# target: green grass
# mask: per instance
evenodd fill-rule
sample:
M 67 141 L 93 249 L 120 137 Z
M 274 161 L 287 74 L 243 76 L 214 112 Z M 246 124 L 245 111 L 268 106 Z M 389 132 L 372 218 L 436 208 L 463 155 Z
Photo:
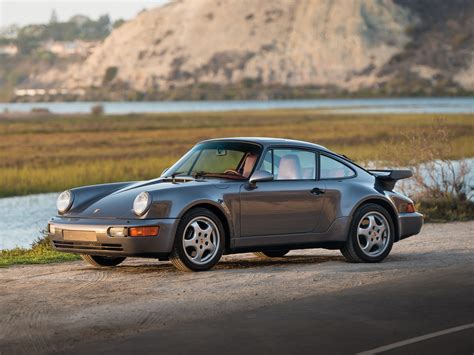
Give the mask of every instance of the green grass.
M 73 261 L 80 259 L 78 255 L 74 254 L 57 252 L 52 248 L 48 239 L 46 238 L 42 238 L 33 243 L 32 247 L 28 249 L 22 248 L 17 248 L 9 250 L 0 250 L 0 267 L 4 267 L 17 264 L 42 264 L 58 262 Z
M 63 117 L 55 116 L 36 118 L 0 118 L 0 197 L 46 192 L 59 191 L 76 186 L 117 181 L 142 180 L 159 176 L 162 170 L 170 165 L 197 142 L 207 138 L 238 136 L 270 136 L 300 139 L 318 143 L 361 162 L 372 160 L 391 160 L 399 145 L 403 144 L 407 132 L 415 132 L 421 136 L 440 124 L 446 127 L 452 138 L 452 150 L 446 158 L 474 157 L 474 115 L 416 115 L 412 114 L 394 115 L 337 115 L 319 110 L 274 110 L 270 111 L 257 111 L 213 113 L 146 114 L 122 116 L 106 116 L 74 115 Z M 392 151 L 381 148 L 389 141 L 395 142 Z

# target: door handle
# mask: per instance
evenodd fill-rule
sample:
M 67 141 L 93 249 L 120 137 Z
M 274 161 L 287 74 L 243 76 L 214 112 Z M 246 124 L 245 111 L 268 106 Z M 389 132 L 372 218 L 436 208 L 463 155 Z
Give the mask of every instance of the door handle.
M 324 190 L 321 189 L 317 187 L 313 188 L 311 191 L 310 190 L 311 194 L 317 195 L 320 195 L 324 193 Z

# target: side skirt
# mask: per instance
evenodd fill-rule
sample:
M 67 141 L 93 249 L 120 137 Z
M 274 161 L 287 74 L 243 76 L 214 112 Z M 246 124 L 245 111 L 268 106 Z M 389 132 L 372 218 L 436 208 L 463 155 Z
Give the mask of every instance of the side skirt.
M 326 232 L 320 233 L 309 233 L 282 235 L 253 236 L 247 237 L 239 237 L 231 239 L 231 246 L 230 250 L 234 252 L 242 250 L 251 251 L 280 248 L 293 249 L 318 247 L 318 245 L 328 245 L 335 244 L 340 245 L 346 241 L 350 224 L 351 217 L 340 217 L 335 220 Z
M 344 244 L 344 242 L 316 242 L 314 243 L 298 244 L 280 245 L 271 247 L 267 246 L 263 247 L 261 246 L 243 247 L 232 249 L 227 250 L 224 254 L 233 254 L 244 253 L 265 251 L 278 250 L 283 250 L 287 249 L 290 250 L 305 249 L 324 248 L 322 249 L 336 250 L 340 249 Z

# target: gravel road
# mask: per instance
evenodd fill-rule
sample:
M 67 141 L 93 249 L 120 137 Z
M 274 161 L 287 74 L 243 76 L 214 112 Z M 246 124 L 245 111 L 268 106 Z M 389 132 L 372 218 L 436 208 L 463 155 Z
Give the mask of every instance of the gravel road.
M 63 352 L 100 341 L 107 343 L 153 330 L 157 332 L 194 321 L 225 317 L 240 312 L 256 311 L 312 296 L 337 294 L 341 291 L 379 284 L 461 267 L 474 270 L 474 221 L 457 223 L 425 225 L 421 234 L 395 244 L 390 256 L 381 264 L 347 264 L 338 251 L 329 251 L 320 249 L 292 251 L 287 257 L 270 261 L 257 259 L 251 254 L 226 256 L 212 271 L 200 273 L 182 273 L 175 270 L 170 263 L 144 259 L 130 259 L 117 268 L 97 270 L 81 262 L 45 265 L 16 266 L 0 269 L 0 354 Z

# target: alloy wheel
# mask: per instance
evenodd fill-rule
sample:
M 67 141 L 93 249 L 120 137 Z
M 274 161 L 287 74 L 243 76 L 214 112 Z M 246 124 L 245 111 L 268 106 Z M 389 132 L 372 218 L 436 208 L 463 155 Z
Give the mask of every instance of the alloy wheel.
M 220 239 L 219 230 L 214 222 L 209 218 L 202 215 L 191 220 L 185 227 L 182 241 L 185 254 L 188 259 L 192 262 L 199 265 L 205 264 L 214 258 L 219 249 Z
M 390 236 L 390 226 L 385 216 L 379 212 L 372 211 L 365 214 L 360 220 L 357 230 L 357 241 L 362 252 L 366 255 L 372 257 L 376 257 L 382 254 L 386 249 L 389 244 Z

